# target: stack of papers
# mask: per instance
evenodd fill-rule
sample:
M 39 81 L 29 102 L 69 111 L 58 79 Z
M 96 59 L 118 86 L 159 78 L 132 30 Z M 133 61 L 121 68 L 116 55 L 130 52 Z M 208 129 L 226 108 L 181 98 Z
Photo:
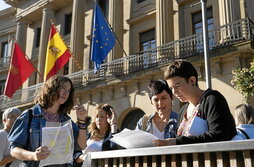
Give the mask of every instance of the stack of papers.
M 133 148 L 151 147 L 153 146 L 153 140 L 159 139 L 157 137 L 152 134 L 149 133 L 141 130 L 133 130 L 125 129 L 119 133 L 115 134 L 110 140 L 123 147 L 128 149 Z

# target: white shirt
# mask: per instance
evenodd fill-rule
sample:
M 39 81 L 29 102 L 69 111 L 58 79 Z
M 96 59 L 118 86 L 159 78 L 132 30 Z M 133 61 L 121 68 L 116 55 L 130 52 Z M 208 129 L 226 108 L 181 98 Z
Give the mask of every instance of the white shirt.
M 87 145 L 86 149 L 82 151 L 84 154 L 88 152 L 91 152 L 102 151 L 102 148 L 103 140 L 97 141 L 89 139 L 87 141 Z
M 0 130 L 0 140 L 1 138 L 0 143 L 0 161 L 2 161 L 3 157 L 6 156 L 10 155 L 10 144 L 8 140 L 8 133 L 6 131 L 2 130 Z M 19 166 L 19 162 L 21 161 L 18 160 L 16 160 L 12 162 L 10 166 L 11 167 L 17 167 Z M 4 166 L 0 166 L 0 167 L 4 167 L 5 165 Z
M 160 139 L 164 139 L 164 129 L 162 132 L 158 129 L 153 120 L 152 121 L 152 126 L 153 130 L 152 128 L 153 135 Z

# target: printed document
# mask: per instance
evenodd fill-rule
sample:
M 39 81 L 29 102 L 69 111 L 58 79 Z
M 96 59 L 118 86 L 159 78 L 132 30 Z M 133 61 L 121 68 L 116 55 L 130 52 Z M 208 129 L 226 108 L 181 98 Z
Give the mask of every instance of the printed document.
M 125 129 L 119 133 L 115 134 L 110 140 L 125 148 L 129 149 L 132 148 L 153 147 L 153 140 L 159 139 L 157 137 L 147 132 L 140 130 L 133 130 Z
M 65 125 L 57 127 L 46 127 L 42 128 L 42 145 L 48 147 L 50 151 L 50 155 L 44 160 L 41 160 L 39 166 L 40 167 L 48 165 L 57 164 L 64 164 L 72 162 L 73 156 L 74 144 L 72 126 L 71 121 L 68 121 Z
M 197 116 L 195 116 L 192 121 L 191 125 L 190 126 L 189 133 L 191 136 L 195 136 L 200 135 L 208 131 L 208 125 L 207 121 Z

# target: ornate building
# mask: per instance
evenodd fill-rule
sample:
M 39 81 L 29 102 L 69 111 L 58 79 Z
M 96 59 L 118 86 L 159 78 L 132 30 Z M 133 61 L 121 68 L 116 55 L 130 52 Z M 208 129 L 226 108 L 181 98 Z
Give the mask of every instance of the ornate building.
M 76 89 L 75 99 L 77 104 L 82 104 L 87 108 L 89 115 L 93 115 L 95 108 L 98 104 L 108 103 L 115 107 L 121 128 L 134 128 L 137 120 L 145 113 L 149 114 L 154 112 L 147 94 L 147 82 L 151 79 L 163 78 L 163 72 L 170 60 L 180 58 L 185 58 L 192 61 L 199 73 L 199 84 L 202 89 L 206 89 L 206 81 L 203 51 L 202 22 L 201 6 L 197 0 L 97 0 L 113 30 L 117 36 L 118 42 L 108 56 L 106 61 L 98 73 L 94 74 L 93 69 L 93 64 L 90 60 L 90 50 L 94 0 L 4 0 L 13 7 L 0 12 L 0 46 L 1 50 L 0 69 L 0 85 L 2 95 L 8 69 L 9 54 L 5 51 L 8 44 L 8 37 L 15 37 L 38 70 L 42 75 L 44 71 L 47 44 L 52 19 L 79 65 L 71 58 L 68 64 L 58 73 L 70 76 L 75 85 Z M 253 44 L 254 36 L 254 13 L 252 9 L 254 2 L 250 0 L 207 0 L 207 7 L 208 34 L 212 88 L 220 91 L 226 98 L 231 109 L 244 100 L 241 94 L 237 93 L 231 84 L 232 70 L 239 67 L 247 67 L 254 56 Z M 15 106 L 25 109 L 31 107 L 35 96 L 42 83 L 39 75 L 34 73 L 14 95 L 11 100 L 3 95 L 0 96 L 0 110 L 2 111 L 8 107 Z M 181 105 L 175 98 L 174 103 L 174 111 L 178 111 Z

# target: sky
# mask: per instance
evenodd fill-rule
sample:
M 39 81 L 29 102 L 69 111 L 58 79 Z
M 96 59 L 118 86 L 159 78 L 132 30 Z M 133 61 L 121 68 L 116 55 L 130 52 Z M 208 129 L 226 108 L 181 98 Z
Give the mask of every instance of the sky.
M 0 0 L 0 10 L 6 9 L 7 8 L 11 6 L 7 4 L 3 1 L 5 0 Z

